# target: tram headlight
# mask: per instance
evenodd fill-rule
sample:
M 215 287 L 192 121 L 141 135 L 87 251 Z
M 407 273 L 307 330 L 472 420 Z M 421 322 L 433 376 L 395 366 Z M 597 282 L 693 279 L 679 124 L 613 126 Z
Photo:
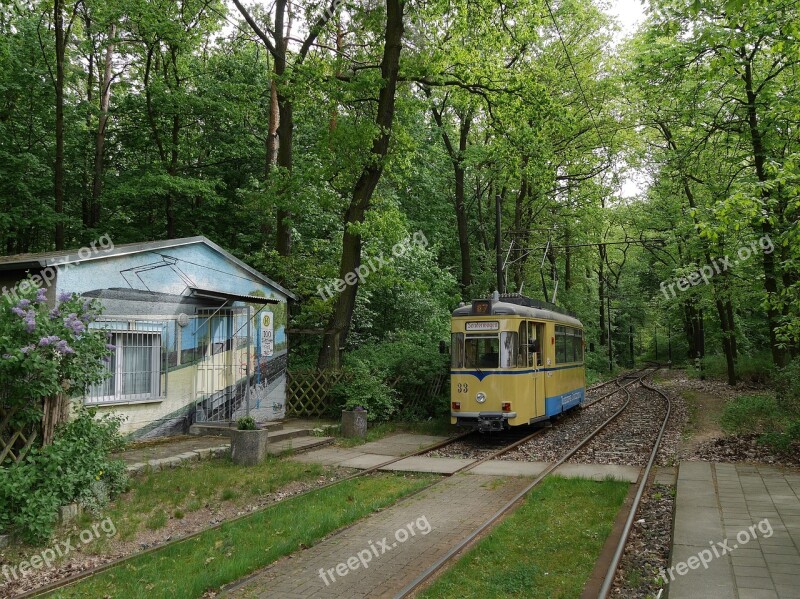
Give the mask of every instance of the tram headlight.
M 476 401 L 481 404 L 485 402 L 487 398 L 486 394 L 483 392 L 478 392 L 476 395 Z

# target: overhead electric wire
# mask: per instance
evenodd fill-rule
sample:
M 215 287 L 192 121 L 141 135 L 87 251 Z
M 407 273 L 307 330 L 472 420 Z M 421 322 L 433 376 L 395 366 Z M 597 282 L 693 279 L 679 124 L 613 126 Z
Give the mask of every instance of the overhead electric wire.
M 574 76 L 579 90 L 587 109 L 590 119 L 599 139 L 601 145 L 606 154 L 606 158 L 610 166 L 611 164 L 609 147 L 605 142 L 598 126 L 582 85 L 566 44 L 562 36 L 554 14 L 551 7 L 549 0 L 545 0 L 545 4 L 561 44 L 564 50 L 567 61 Z

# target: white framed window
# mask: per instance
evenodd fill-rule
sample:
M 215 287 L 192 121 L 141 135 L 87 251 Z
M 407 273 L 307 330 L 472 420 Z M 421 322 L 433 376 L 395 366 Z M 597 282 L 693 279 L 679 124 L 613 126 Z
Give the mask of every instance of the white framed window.
M 110 342 L 115 348 L 106 364 L 109 374 L 108 378 L 90 388 L 86 401 L 87 404 L 99 404 L 153 400 L 162 397 L 161 380 L 163 358 L 162 351 L 162 335 L 160 331 L 124 331 L 114 330 L 109 332 L 111 337 Z

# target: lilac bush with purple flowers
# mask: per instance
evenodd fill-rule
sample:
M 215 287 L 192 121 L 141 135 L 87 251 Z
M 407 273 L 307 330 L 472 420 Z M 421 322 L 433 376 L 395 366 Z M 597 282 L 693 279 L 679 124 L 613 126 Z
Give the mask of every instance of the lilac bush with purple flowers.
M 78 501 L 88 506 L 103 506 L 102 502 L 124 490 L 127 480 L 124 464 L 109 457 L 111 452 L 119 449 L 124 441 L 119 434 L 121 418 L 107 415 L 96 419 L 96 411 L 79 406 L 73 418 L 69 419 L 69 398 L 83 394 L 89 385 L 103 379 L 108 370 L 103 360 L 110 354 L 108 332 L 88 327 L 100 314 L 100 306 L 92 301 L 68 294 L 59 294 L 57 307 L 48 306 L 46 293 L 33 288 L 18 299 L 0 298 L 0 410 L 12 415 L 11 429 L 42 431 L 36 440 L 43 445 L 34 448 L 17 464 L 0 464 L 0 533 L 10 532 L 28 542 L 43 542 L 51 536 L 59 506 Z
M 109 355 L 108 342 L 105 331 L 89 329 L 89 324 L 96 319 L 101 310 L 98 303 L 67 293 L 59 294 L 57 307 L 47 305 L 46 290 L 33 288 L 15 302 L 7 297 L 0 301 L 0 404 L 8 408 L 16 408 L 14 419 L 18 425 L 33 425 L 40 421 L 48 399 L 61 394 L 72 396 L 81 395 L 89 385 L 101 380 L 107 373 L 103 358 Z

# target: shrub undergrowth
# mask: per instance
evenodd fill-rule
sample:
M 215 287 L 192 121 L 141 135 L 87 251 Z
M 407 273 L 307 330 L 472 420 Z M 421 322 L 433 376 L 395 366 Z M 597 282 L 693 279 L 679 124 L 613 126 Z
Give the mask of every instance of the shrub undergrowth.
M 121 418 L 109 415 L 96 419 L 94 410 L 80 407 L 72 420 L 60 426 L 51 445 L 32 450 L 22 462 L 3 469 L 3 475 L 0 479 L 0 529 L 11 531 L 28 543 L 42 543 L 49 539 L 56 524 L 59 507 L 76 501 L 92 512 L 102 510 L 111 498 L 126 490 L 128 480 L 123 462 L 110 459 L 109 454 L 121 448 L 124 442 L 119 432 Z

